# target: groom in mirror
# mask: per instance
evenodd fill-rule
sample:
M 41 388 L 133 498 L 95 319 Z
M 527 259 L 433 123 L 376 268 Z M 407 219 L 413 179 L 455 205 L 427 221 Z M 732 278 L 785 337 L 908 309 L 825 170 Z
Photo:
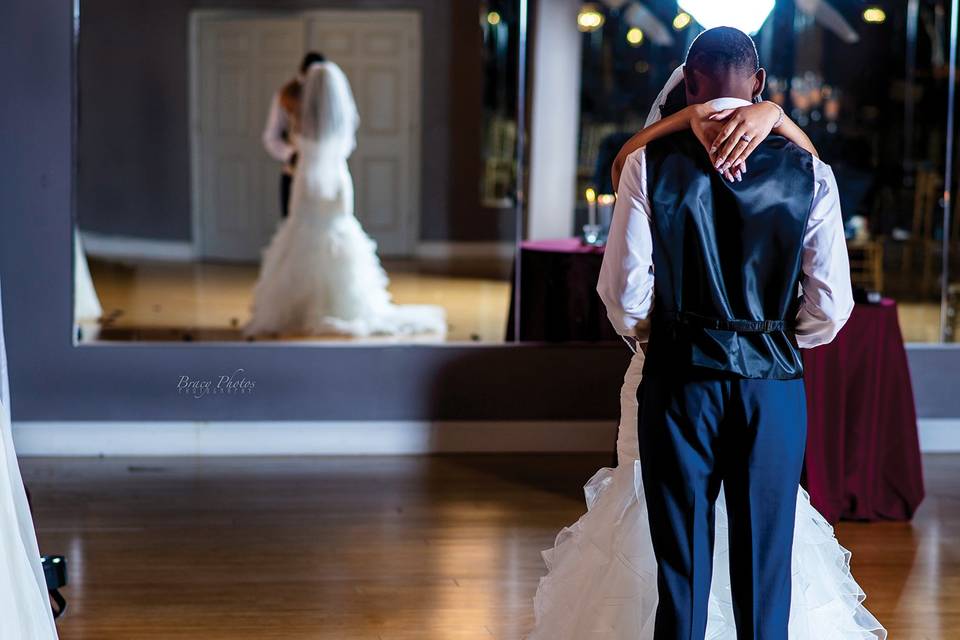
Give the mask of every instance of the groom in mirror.
M 274 94 L 262 138 L 264 148 L 272 157 L 283 164 L 280 181 L 280 194 L 281 214 L 283 218 L 287 218 L 293 177 L 298 155 L 295 143 L 295 137 L 299 129 L 299 104 L 304 80 L 311 65 L 324 62 L 325 58 L 320 52 L 310 51 L 302 59 L 297 76 L 282 87 Z

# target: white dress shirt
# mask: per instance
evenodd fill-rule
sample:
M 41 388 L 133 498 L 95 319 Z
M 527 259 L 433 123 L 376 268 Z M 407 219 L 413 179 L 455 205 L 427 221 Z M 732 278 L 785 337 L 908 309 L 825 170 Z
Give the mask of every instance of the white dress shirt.
M 649 319 L 654 303 L 653 241 L 650 227 L 652 216 L 648 195 L 645 147 L 629 155 L 623 167 L 612 221 L 601 269 L 597 290 L 606 307 L 608 317 L 618 333 L 645 342 L 649 332 Z M 813 157 L 815 192 L 803 240 L 801 287 L 802 298 L 794 329 L 800 348 L 810 348 L 832 341 L 852 313 L 853 301 L 848 257 L 836 182 L 831 167 Z M 729 98 L 714 103 L 725 108 Z M 737 99 L 731 106 L 750 104 Z
M 289 116 L 280 104 L 280 97 L 279 92 L 273 95 L 266 124 L 262 136 L 262 142 L 265 149 L 272 157 L 285 164 L 285 170 L 289 166 L 291 158 L 296 151 L 295 147 L 291 142 L 294 131 Z

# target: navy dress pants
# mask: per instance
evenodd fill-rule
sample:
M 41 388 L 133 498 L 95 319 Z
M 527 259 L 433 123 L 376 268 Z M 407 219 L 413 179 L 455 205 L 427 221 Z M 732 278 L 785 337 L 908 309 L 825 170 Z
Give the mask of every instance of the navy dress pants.
M 722 483 L 728 512 L 731 586 L 738 639 L 787 640 L 791 594 L 791 556 L 797 494 L 805 445 L 806 404 L 802 380 L 767 380 L 727 377 L 715 372 L 651 374 L 646 375 L 638 392 L 642 404 L 639 428 L 640 457 L 654 549 L 657 558 L 659 603 L 656 616 L 654 640 L 704 640 L 713 564 L 715 502 Z

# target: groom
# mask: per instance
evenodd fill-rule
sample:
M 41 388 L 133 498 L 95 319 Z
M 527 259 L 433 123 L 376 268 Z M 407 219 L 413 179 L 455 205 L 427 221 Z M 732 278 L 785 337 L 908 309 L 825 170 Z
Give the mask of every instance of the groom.
M 805 400 L 800 349 L 827 343 L 837 334 L 852 310 L 851 284 L 836 184 L 830 167 L 775 134 L 760 144 L 748 160 L 749 172 L 742 182 L 725 181 L 693 134 L 686 132 L 663 138 L 629 155 L 624 167 L 598 289 L 618 333 L 648 343 L 641 398 L 639 436 L 643 481 L 658 569 L 658 599 L 655 640 L 703 640 L 706 631 L 713 558 L 715 504 L 722 484 L 727 508 L 733 610 L 739 639 L 787 640 L 791 598 L 791 554 L 797 492 L 805 443 Z M 752 39 L 738 30 L 722 27 L 703 32 L 690 47 L 683 70 L 687 104 L 724 99 L 714 106 L 746 106 L 761 94 L 765 80 Z

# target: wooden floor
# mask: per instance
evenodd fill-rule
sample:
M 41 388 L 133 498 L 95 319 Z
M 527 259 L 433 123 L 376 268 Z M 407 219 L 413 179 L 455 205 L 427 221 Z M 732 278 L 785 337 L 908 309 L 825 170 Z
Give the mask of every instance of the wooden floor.
M 120 341 L 154 340 L 233 341 L 242 339 L 240 328 L 248 320 L 252 291 L 258 272 L 257 265 L 206 263 L 165 263 L 161 262 L 119 263 L 90 259 L 90 269 L 108 324 L 99 334 L 87 330 L 87 337 Z M 442 306 L 447 312 L 450 332 L 444 337 L 426 334 L 402 341 L 431 342 L 445 341 L 498 343 L 504 341 L 510 296 L 509 266 L 497 261 L 448 263 L 388 260 L 384 264 L 390 276 L 390 290 L 395 301 L 402 304 L 433 304 Z M 899 302 L 898 309 L 904 340 L 908 342 L 935 342 L 939 340 L 940 306 L 933 302 Z M 346 340 L 340 336 L 312 340 Z M 363 341 L 385 341 L 381 338 L 364 338 Z
M 184 340 L 203 341 L 242 340 L 241 327 L 248 321 L 253 289 L 258 273 L 258 266 L 243 264 L 157 262 L 121 263 L 91 259 L 91 275 L 106 318 L 106 326 L 98 333 L 87 331 L 86 336 L 110 340 Z M 449 267 L 439 264 L 410 261 L 388 261 L 384 263 L 390 277 L 390 291 L 397 304 L 437 304 L 446 310 L 449 328 L 447 336 L 425 334 L 411 339 L 418 342 L 456 341 L 461 342 L 502 342 L 505 336 L 509 299 L 509 268 L 497 263 L 474 263 Z M 325 339 L 346 340 L 342 335 Z
M 519 640 L 532 624 L 531 599 L 544 568 L 538 551 L 551 545 L 559 528 L 574 521 L 584 509 L 580 485 L 609 458 L 595 455 L 489 455 L 477 456 L 237 459 L 25 459 L 22 467 L 33 497 L 41 545 L 45 553 L 65 553 L 70 560 L 69 612 L 59 623 L 63 640 L 302 640 L 310 639 L 379 640 Z M 889 629 L 891 640 L 944 640 L 960 637 L 960 455 L 926 456 L 927 499 L 912 523 L 842 524 L 838 530 L 840 542 L 852 550 L 854 573 L 868 594 L 867 605 Z

